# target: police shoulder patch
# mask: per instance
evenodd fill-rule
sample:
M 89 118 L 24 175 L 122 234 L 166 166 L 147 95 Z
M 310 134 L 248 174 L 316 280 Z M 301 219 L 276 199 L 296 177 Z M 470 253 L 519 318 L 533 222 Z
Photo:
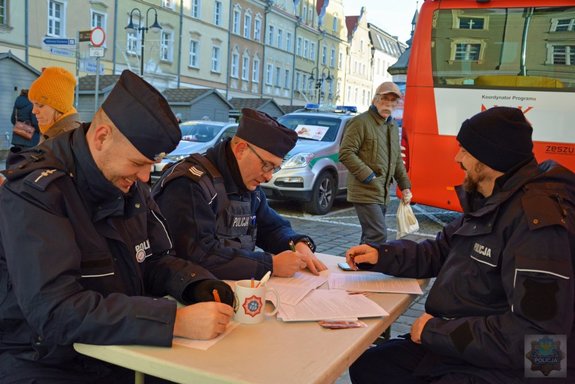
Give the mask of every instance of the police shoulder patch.
M 34 171 L 27 175 L 24 181 L 25 184 L 34 188 L 41 191 L 45 191 L 49 184 L 67 174 L 63 171 L 55 168 L 49 169 L 38 169 Z
M 198 165 L 193 164 L 188 167 L 187 172 L 187 176 L 191 178 L 196 181 L 199 181 L 201 178 L 205 173 L 204 169 L 203 171 Z

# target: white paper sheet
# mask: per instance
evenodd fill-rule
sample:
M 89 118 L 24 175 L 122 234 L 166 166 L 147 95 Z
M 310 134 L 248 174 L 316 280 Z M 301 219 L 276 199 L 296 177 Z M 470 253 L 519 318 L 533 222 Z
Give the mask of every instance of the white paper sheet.
M 417 279 L 395 277 L 376 272 L 357 271 L 359 272 L 347 272 L 339 273 L 335 272 L 330 274 L 328 283 L 330 289 L 339 289 L 354 292 L 379 292 L 398 293 L 421 294 L 423 293 Z
M 268 281 L 267 286 L 275 289 L 279 296 L 280 300 L 280 305 L 295 305 L 299 302 L 310 292 L 328 281 L 329 270 L 320 272 L 319 276 L 314 275 L 310 272 L 304 271 L 296 272 L 293 277 L 287 278 L 273 277 Z
M 179 337 L 173 337 L 173 344 L 175 344 L 189 348 L 197 349 L 202 350 L 206 350 L 218 342 L 225 337 L 234 329 L 240 324 L 231 320 L 224 333 L 213 339 L 207 340 L 195 340 Z
M 278 318 L 286 322 L 293 321 L 345 320 L 351 320 L 364 317 L 379 317 L 389 315 L 386 311 L 373 301 L 362 295 L 351 295 L 344 291 L 340 290 L 333 290 L 319 289 L 311 292 L 302 300 L 296 305 L 292 305 L 282 304 L 279 309 Z

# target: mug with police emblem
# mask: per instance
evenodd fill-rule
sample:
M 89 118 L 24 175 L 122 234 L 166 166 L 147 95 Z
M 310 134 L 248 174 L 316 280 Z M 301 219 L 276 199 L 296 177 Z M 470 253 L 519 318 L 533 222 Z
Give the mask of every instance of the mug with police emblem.
M 273 288 L 268 288 L 265 284 L 258 286 L 258 281 L 248 280 L 238 280 L 235 285 L 235 310 L 234 320 L 240 323 L 247 324 L 254 324 L 262 322 L 265 316 L 272 316 L 277 313 L 279 305 L 279 296 Z M 275 308 L 271 311 L 265 311 L 265 301 L 271 302 Z M 275 297 L 269 298 L 270 294 Z

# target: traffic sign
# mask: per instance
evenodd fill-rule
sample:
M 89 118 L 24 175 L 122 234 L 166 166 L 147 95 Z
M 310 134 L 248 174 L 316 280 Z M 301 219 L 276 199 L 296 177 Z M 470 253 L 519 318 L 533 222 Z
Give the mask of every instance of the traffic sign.
M 75 45 L 76 43 L 75 39 L 61 38 L 43 38 L 43 43 L 47 45 Z
M 89 56 L 92 57 L 103 57 L 104 55 L 104 47 L 90 47 L 89 52 Z
M 90 30 L 87 30 L 83 31 L 79 31 L 79 42 L 89 42 L 92 31 Z
M 95 47 L 100 47 L 105 41 L 105 34 L 104 30 L 100 27 L 96 27 L 91 31 L 90 40 L 91 44 Z

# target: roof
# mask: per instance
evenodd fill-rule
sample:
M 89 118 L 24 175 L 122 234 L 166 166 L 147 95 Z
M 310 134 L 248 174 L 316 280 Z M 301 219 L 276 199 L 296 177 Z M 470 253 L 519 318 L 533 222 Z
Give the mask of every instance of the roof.
M 214 89 L 210 88 L 168 88 L 162 92 L 162 93 L 169 103 L 185 103 L 192 104 L 204 98 L 214 94 L 218 97 L 232 109 L 234 108 L 219 92 Z
M 4 60 L 7 59 L 12 60 L 16 62 L 30 71 L 39 76 L 41 72 L 35 68 L 19 58 L 10 51 L 4 53 L 0 53 L 0 60 Z
M 100 92 L 103 92 L 110 88 L 114 86 L 119 79 L 120 75 L 100 75 L 99 80 L 98 87 Z M 79 78 L 79 91 L 87 91 L 92 92 L 95 90 L 96 82 L 96 75 L 89 75 Z
M 239 110 L 245 108 L 249 108 L 257 110 L 263 109 L 265 107 L 269 104 L 273 104 L 284 114 L 284 109 L 277 104 L 274 99 L 270 98 L 232 98 L 229 102 L 233 105 L 234 109 Z
M 359 16 L 345 16 L 345 20 L 348 33 L 348 38 L 349 38 L 354 35 L 353 34 L 357 26 L 359 18 Z

